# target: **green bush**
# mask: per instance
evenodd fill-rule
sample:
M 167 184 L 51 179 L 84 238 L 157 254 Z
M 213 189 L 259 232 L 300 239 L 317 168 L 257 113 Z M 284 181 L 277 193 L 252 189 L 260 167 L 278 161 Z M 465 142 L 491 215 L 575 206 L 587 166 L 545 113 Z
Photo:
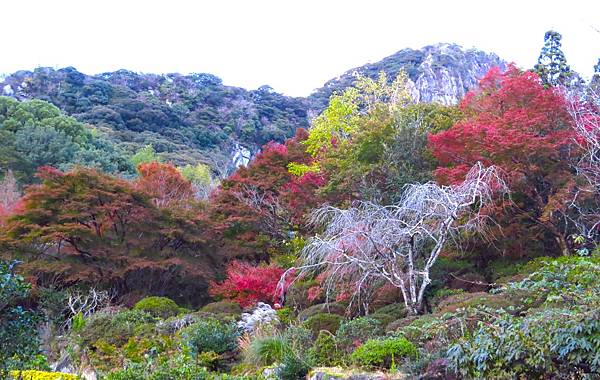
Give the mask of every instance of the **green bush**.
M 295 320 L 294 315 L 293 309 L 289 307 L 284 307 L 277 310 L 276 311 L 277 316 L 280 322 L 284 325 L 289 325 Z
M 184 329 L 182 334 L 185 344 L 194 355 L 198 355 L 199 353 L 212 351 L 218 354 L 237 349 L 237 340 L 239 336 L 238 328 L 234 322 L 227 323 L 211 318 L 196 322 Z
M 560 373 L 565 378 L 582 378 L 583 374 L 591 374 L 600 372 L 600 302 L 591 309 L 579 311 L 570 309 L 550 309 L 538 311 L 523 318 L 506 313 L 492 323 L 484 325 L 470 337 L 466 337 L 448 349 L 448 357 L 453 369 L 468 378 L 545 378 L 549 375 Z
M 379 314 L 393 315 L 395 318 L 396 319 L 402 318 L 406 316 L 408 312 L 404 304 L 400 303 L 393 303 L 395 304 L 390 304 L 377 309 L 372 313 L 372 315 Z
M 557 259 L 539 258 L 524 266 L 535 271 L 521 281 L 507 284 L 498 295 L 507 298 L 517 295 L 523 296 L 525 303 L 535 303 L 536 307 L 532 307 L 522 313 L 516 314 L 497 310 L 493 319 L 482 325 L 471 334 L 462 337 L 448 351 L 448 357 L 452 368 L 466 377 L 501 378 L 542 378 L 559 373 L 566 378 L 583 378 L 600 371 L 600 279 L 600 257 L 562 257 Z
M 396 320 L 397 317 L 393 315 L 380 313 L 369 314 L 369 318 L 376 320 L 380 323 L 381 327 L 384 328 L 391 323 Z
M 130 337 L 139 335 L 143 332 L 152 332 L 154 327 L 156 320 L 152 315 L 140 310 L 129 310 L 117 313 L 97 313 L 90 316 L 81 327 L 78 333 L 84 345 L 90 345 L 96 341 L 101 340 L 109 344 L 120 346 L 126 343 Z
M 494 294 L 483 292 L 468 293 L 464 292 L 460 292 L 453 295 L 450 295 L 440 301 L 434 310 L 438 313 L 444 314 L 442 313 L 454 312 L 460 309 L 472 307 L 486 306 L 495 310 L 503 308 L 506 309 L 512 306 L 514 307 L 518 300 L 514 300 L 506 295 Z
M 159 358 L 155 364 L 151 361 L 143 363 L 129 363 L 125 368 L 110 373 L 104 378 L 107 380 L 138 380 L 142 379 L 153 380 L 204 380 L 209 378 L 209 374 L 206 369 L 202 367 L 189 357 L 182 355 L 178 355 L 174 357 Z
M 352 361 L 359 366 L 370 367 L 389 368 L 397 363 L 397 360 L 408 357 L 415 357 L 417 352 L 415 346 L 404 337 L 396 337 L 384 339 L 373 339 L 369 340 L 354 351 L 351 356 Z
M 325 303 L 323 304 L 314 305 L 300 312 L 297 317 L 297 321 L 303 322 L 307 320 L 311 317 L 315 315 L 324 313 L 340 315 L 340 316 L 344 315 L 346 311 L 346 307 L 340 304 L 336 303 Z
M 334 314 L 320 313 L 314 315 L 309 318 L 304 322 L 305 326 L 313 332 L 314 336 L 317 336 L 321 330 L 330 331 L 328 332 L 334 333 L 339 327 L 343 319 L 341 316 Z
M 306 352 L 312 347 L 314 340 L 312 331 L 302 325 L 294 325 L 296 324 L 285 327 L 287 328 L 282 332 L 282 335 L 295 352 Z
M 253 338 L 244 350 L 244 359 L 248 364 L 252 364 L 256 366 L 267 366 L 281 361 L 285 355 L 292 351 L 292 349 L 287 340 L 279 334 L 273 334 L 275 335 L 257 336 Z
M 288 353 L 290 354 L 285 355 L 281 363 L 276 370 L 276 376 L 281 380 L 301 380 L 305 379 L 311 367 L 307 360 L 293 353 Z
M 336 342 L 336 338 L 330 333 L 326 331 L 321 331 L 318 336 L 312 349 L 312 355 L 316 364 L 322 366 L 336 366 L 342 364 L 342 354 Z
M 368 317 L 360 317 L 341 324 L 336 333 L 336 337 L 339 344 L 342 349 L 347 352 L 352 352 L 357 347 L 369 340 L 383 334 L 382 323 L 374 318 Z
M 160 318 L 165 319 L 172 316 L 178 315 L 180 311 L 180 307 L 172 300 L 166 297 L 153 296 L 144 298 L 136 303 L 133 309 L 138 310 L 144 311 L 156 317 Z
M 237 316 L 241 315 L 242 309 L 238 303 L 230 301 L 220 301 L 216 302 L 210 303 L 200 309 L 200 312 L 214 314 L 224 314 L 228 315 Z

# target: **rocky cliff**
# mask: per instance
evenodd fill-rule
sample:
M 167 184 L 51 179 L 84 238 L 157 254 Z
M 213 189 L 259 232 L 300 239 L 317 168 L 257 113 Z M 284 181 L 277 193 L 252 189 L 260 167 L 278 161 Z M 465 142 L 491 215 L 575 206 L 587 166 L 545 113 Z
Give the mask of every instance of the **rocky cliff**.
M 412 49 L 404 49 L 375 63 L 368 64 L 349 70 L 340 76 L 327 82 L 322 88 L 316 90 L 309 98 L 314 109 L 319 110 L 325 106 L 329 97 L 333 92 L 340 91 L 349 86 L 355 81 L 356 76 L 363 75 L 376 78 L 382 70 L 389 79 L 393 80 L 402 68 L 406 71 L 411 81 L 413 97 L 419 102 L 436 102 L 448 105 L 457 103 L 467 91 L 474 87 L 482 76 L 492 67 L 497 66 L 504 68 L 507 63 L 494 54 L 490 54 L 476 49 L 465 49 L 455 44 L 440 43 L 416 50 Z

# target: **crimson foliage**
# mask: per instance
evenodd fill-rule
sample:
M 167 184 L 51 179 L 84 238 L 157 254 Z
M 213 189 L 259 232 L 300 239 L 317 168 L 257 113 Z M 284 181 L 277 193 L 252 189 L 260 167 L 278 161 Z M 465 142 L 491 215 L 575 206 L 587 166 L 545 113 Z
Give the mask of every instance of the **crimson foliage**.
M 258 302 L 263 302 L 272 303 L 277 302 L 277 296 L 276 291 L 279 280 L 284 271 L 283 269 L 273 265 L 268 266 L 256 267 L 241 261 L 232 261 L 228 266 L 226 272 L 227 279 L 221 283 L 212 282 L 210 288 L 210 295 L 220 297 L 234 301 L 244 307 L 250 306 Z
M 571 156 L 575 152 L 573 131 L 566 101 L 558 89 L 544 87 L 536 73 L 523 72 L 512 66 L 504 73 L 497 68 L 490 70 L 480 83 L 478 88 L 466 95 L 460 105 L 466 117 L 449 129 L 429 137 L 429 147 L 440 165 L 435 172 L 436 179 L 443 183 L 457 183 L 474 163 L 480 161 L 487 165 L 496 165 L 504 170 L 509 181 L 516 207 L 505 221 L 510 227 L 511 235 L 524 237 L 519 241 L 548 240 L 542 249 L 559 250 L 564 253 L 568 252 L 566 237 L 569 233 L 569 225 L 565 223 L 566 203 L 574 189 L 574 178 L 571 166 Z

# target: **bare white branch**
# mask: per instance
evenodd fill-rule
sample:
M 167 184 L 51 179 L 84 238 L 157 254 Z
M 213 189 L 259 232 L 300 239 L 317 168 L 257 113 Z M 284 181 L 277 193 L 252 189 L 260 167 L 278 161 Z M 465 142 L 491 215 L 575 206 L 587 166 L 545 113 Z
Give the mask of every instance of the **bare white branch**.
M 313 211 L 311 222 L 324 228 L 323 232 L 310 240 L 301 254 L 302 266 L 298 268 L 300 276 L 321 271 L 327 272 L 324 288 L 332 290 L 351 287 L 354 295 L 369 293 L 368 288 L 377 282 L 386 281 L 401 290 L 406 307 L 415 314 L 421 310 L 426 287 L 431 283 L 430 271 L 448 240 L 466 230 L 483 230 L 487 217 L 482 211 L 483 206 L 490 204 L 497 193 L 508 193 L 508 189 L 497 169 L 493 167 L 484 168 L 479 162 L 469 172 L 464 182 L 456 186 L 441 186 L 432 182 L 408 186 L 401 201 L 394 205 L 384 206 L 369 202 L 355 202 L 349 210 L 326 206 Z M 285 274 L 280 284 L 285 283 Z

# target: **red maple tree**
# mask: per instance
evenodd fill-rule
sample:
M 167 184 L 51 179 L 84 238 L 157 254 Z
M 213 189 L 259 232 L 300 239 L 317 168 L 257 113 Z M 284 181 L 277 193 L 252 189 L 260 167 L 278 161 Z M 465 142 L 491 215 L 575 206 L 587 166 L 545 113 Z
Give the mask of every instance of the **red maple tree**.
M 227 279 L 220 283 L 211 282 L 209 292 L 211 296 L 224 298 L 236 302 L 243 307 L 250 306 L 258 302 L 274 303 L 278 302 L 277 285 L 284 270 L 274 265 L 264 266 L 253 266 L 247 262 L 237 261 L 231 261 L 226 270 Z
M 492 69 L 481 81 L 478 88 L 468 93 L 460 105 L 466 117 L 448 130 L 429 136 L 429 147 L 440 165 L 434 172 L 438 182 L 450 184 L 460 182 L 470 167 L 478 161 L 488 165 L 496 165 L 504 170 L 511 187 L 515 204 L 520 211 L 517 217 L 528 219 L 532 225 L 524 228 L 542 228 L 553 237 L 555 242 L 563 253 L 568 253 L 566 238 L 569 229 L 560 215 L 566 211 L 565 203 L 573 186 L 573 172 L 570 164 L 572 155 L 575 150 L 571 117 L 568 112 L 566 100 L 557 89 L 544 87 L 535 73 L 521 71 L 511 65 L 505 73 L 496 68 Z

